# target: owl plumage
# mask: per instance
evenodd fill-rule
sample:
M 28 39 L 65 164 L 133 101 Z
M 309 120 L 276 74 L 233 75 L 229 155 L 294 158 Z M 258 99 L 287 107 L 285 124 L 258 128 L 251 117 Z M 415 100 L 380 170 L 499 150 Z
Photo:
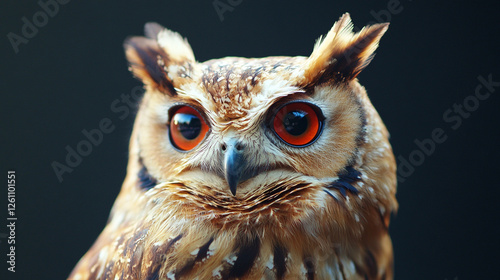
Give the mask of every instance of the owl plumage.
M 253 59 L 230 57 L 197 63 L 188 42 L 178 34 L 153 23 L 146 24 L 146 37 L 131 37 L 124 44 L 131 72 L 145 84 L 146 92 L 140 104 L 131 138 L 127 174 L 107 225 L 95 243 L 75 267 L 68 279 L 393 279 L 393 252 L 388 230 L 390 214 L 397 210 L 395 162 L 385 127 L 356 77 L 369 63 L 388 24 L 375 24 L 355 33 L 349 15 L 344 14 L 324 38 L 318 40 L 310 57 L 272 57 Z

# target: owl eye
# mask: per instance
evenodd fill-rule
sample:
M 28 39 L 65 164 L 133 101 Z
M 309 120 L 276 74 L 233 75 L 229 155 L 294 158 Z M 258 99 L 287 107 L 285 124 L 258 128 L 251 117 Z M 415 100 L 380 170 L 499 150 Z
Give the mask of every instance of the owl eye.
M 201 116 L 200 113 L 190 106 L 184 106 L 177 107 L 171 118 L 169 128 L 170 126 L 169 133 L 170 139 L 173 146 L 180 150 L 185 151 L 191 150 L 199 144 L 204 138 L 209 129 L 209 127 Z
M 302 147 L 312 144 L 318 137 L 321 134 L 324 117 L 319 108 L 312 104 L 304 102 L 293 102 L 284 105 L 278 110 L 271 123 L 273 131 L 283 141 L 291 146 Z

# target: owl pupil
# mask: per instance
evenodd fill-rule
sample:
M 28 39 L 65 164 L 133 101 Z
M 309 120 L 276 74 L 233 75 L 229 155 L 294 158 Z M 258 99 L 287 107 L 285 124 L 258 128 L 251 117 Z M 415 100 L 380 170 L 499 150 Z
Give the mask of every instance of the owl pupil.
M 293 112 L 288 112 L 285 116 L 283 120 L 283 124 L 285 128 L 286 131 L 290 134 L 294 136 L 298 136 L 302 134 L 307 130 L 308 126 L 308 122 L 307 113 L 302 111 L 291 111 Z
M 176 114 L 173 121 L 176 126 L 183 137 L 188 140 L 192 140 L 199 136 L 202 126 L 201 121 L 197 116 L 189 114 L 179 113 L 177 114 Z

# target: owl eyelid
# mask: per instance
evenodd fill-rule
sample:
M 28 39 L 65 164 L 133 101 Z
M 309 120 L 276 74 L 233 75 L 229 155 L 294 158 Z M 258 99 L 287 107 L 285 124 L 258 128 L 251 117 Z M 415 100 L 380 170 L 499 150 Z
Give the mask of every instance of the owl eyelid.
M 208 122 L 205 114 L 204 111 L 199 109 L 198 106 L 194 106 L 193 104 L 180 102 L 177 102 L 175 103 L 167 109 L 168 118 L 168 122 L 167 125 L 170 125 L 170 122 L 173 116 L 174 116 L 178 109 L 182 108 L 183 106 L 187 106 L 193 109 L 200 114 L 206 124 L 211 128 L 210 122 Z
M 268 115 L 267 120 L 268 124 L 270 124 L 269 121 L 271 121 L 282 108 L 291 104 L 296 103 L 305 103 L 311 106 L 316 113 L 320 121 L 325 121 L 326 117 L 324 116 L 323 112 L 320 107 L 313 102 L 309 100 L 301 99 L 296 99 L 294 100 L 286 101 L 282 103 L 281 102 L 277 102 L 273 108 Z

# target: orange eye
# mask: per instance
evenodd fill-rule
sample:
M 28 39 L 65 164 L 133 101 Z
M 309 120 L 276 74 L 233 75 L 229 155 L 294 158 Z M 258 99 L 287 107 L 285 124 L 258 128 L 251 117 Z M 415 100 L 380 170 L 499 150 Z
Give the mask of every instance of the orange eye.
M 191 150 L 199 144 L 204 138 L 209 129 L 209 127 L 199 113 L 193 108 L 189 106 L 180 106 L 174 113 L 172 117 L 171 117 L 169 133 L 171 142 L 177 149 L 185 151 Z
M 294 146 L 306 146 L 312 144 L 317 139 L 321 132 L 322 128 L 322 123 L 324 119 L 320 109 L 314 105 L 304 102 L 293 102 L 283 105 L 278 111 L 272 121 L 272 127 L 276 135 L 287 144 Z

